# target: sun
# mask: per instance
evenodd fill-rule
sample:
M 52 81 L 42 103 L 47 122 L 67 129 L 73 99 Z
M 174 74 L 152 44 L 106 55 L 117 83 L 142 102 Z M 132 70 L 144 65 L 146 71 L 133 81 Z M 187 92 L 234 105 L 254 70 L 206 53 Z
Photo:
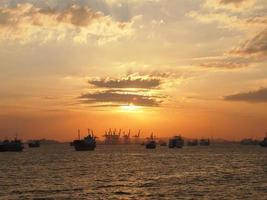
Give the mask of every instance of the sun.
M 132 103 L 129 103 L 131 104 L 121 106 L 121 110 L 123 111 L 130 112 L 138 111 L 140 108 L 140 106 L 137 106 Z

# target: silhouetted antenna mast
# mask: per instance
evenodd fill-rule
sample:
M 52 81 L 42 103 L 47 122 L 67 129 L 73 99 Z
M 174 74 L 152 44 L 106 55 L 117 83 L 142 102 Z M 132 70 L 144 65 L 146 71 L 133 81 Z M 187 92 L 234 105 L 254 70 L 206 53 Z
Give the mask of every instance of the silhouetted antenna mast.
M 80 129 L 78 129 L 78 138 L 80 141 Z

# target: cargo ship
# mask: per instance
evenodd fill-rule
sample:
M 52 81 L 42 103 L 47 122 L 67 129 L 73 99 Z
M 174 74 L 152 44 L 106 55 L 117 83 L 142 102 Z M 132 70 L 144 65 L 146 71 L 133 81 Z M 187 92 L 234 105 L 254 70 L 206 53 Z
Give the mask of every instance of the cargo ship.
M 182 148 L 184 145 L 184 139 L 180 136 L 175 136 L 169 140 L 169 146 L 168 144 L 169 148 Z
M 92 130 L 88 129 L 88 134 L 84 139 L 80 139 L 80 130 L 78 130 L 78 135 L 79 139 L 73 141 L 73 145 L 76 151 L 93 151 L 96 147 L 96 137 L 94 135 Z

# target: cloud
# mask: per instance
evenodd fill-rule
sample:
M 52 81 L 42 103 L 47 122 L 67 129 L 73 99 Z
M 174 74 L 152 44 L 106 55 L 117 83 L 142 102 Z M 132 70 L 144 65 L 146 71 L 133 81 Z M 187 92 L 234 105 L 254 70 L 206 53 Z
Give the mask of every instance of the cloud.
M 266 59 L 267 51 L 267 17 L 264 13 L 261 17 L 261 12 L 258 16 L 253 15 L 243 16 L 230 14 L 229 12 L 200 12 L 192 11 L 186 14 L 188 16 L 195 19 L 200 22 L 209 24 L 212 23 L 218 23 L 218 27 L 228 29 L 232 31 L 234 29 L 243 31 L 247 39 L 243 39 L 243 42 L 227 50 L 221 55 L 219 59 L 210 60 L 200 63 L 200 66 L 218 68 L 226 68 L 230 69 L 241 68 L 249 66 L 254 63 L 262 62 Z M 221 3 L 231 3 L 227 1 Z
M 25 4 L 18 4 L 14 7 L 0 7 L 0 39 L 5 40 L 23 40 L 25 41 L 41 35 L 47 37 L 39 37 L 38 39 L 44 40 L 49 37 L 58 40 L 64 38 L 73 38 L 74 41 L 79 42 L 87 42 L 90 36 L 96 37 L 101 42 L 116 40 L 121 37 L 128 36 L 133 33 L 132 22 L 124 22 L 116 21 L 109 15 L 105 15 L 102 12 L 93 10 L 89 6 L 72 5 L 63 9 L 40 8 L 28 3 Z
M 239 93 L 227 96 L 224 97 L 224 100 L 229 101 L 242 101 L 254 103 L 267 103 L 267 88 L 262 88 L 260 89 L 255 91 L 251 91 L 242 93 Z
M 135 73 L 130 73 L 126 76 L 119 77 L 115 78 L 97 78 L 99 79 L 91 78 L 88 82 L 91 86 L 88 92 L 78 97 L 81 101 L 81 104 L 90 104 L 91 107 L 116 107 L 123 106 L 131 104 L 138 106 L 149 107 L 159 107 L 163 102 L 166 97 L 159 94 L 161 92 L 160 87 L 163 82 L 163 79 L 169 77 L 169 73 L 159 73 L 154 72 L 154 73 L 145 74 Z
M 83 104 L 87 104 L 104 103 L 105 105 L 104 104 L 105 108 L 107 105 L 105 104 L 110 103 L 111 107 L 114 103 L 116 106 L 121 105 L 119 106 L 133 104 L 137 106 L 154 107 L 158 107 L 162 101 L 156 99 L 158 97 L 139 94 L 127 93 L 119 93 L 116 91 L 110 90 L 106 90 L 108 91 L 103 91 L 99 92 L 91 93 L 84 94 L 79 97 L 82 101 Z
M 232 54 L 234 54 L 242 56 L 259 56 L 266 57 L 267 55 L 267 28 L 262 31 L 258 33 L 253 37 L 245 42 L 244 43 L 244 44 L 239 47 L 235 48 L 229 52 Z
M 146 89 L 157 88 L 161 84 L 161 80 L 158 78 L 146 78 L 140 77 L 136 78 L 136 77 L 127 76 L 127 77 L 116 79 L 109 79 L 109 78 L 97 80 L 89 80 L 89 82 L 90 84 L 100 88 L 141 88 Z
M 255 0 L 206 0 L 204 6 L 207 7 L 216 9 L 220 9 L 235 11 L 239 11 L 239 12 L 245 9 L 252 8 L 252 7 L 255 3 Z
M 253 31 L 254 32 L 258 30 L 262 30 L 267 24 L 267 16 L 255 16 L 241 17 L 237 15 L 232 15 L 226 12 L 206 12 L 190 11 L 185 15 L 192 18 L 196 20 L 201 23 L 206 24 L 217 23 L 218 28 L 220 28 L 227 29 L 232 31 L 234 29 L 249 32 Z
M 203 67 L 212 68 L 221 68 L 234 69 L 246 67 L 250 64 L 249 63 L 244 61 L 238 61 L 231 59 L 226 59 L 224 60 L 220 60 L 208 62 L 206 62 L 199 64 Z
M 251 0 L 219 0 L 220 5 L 221 4 L 228 5 L 229 4 L 233 4 L 237 6 L 241 6 L 243 4 L 250 2 L 255 2 Z

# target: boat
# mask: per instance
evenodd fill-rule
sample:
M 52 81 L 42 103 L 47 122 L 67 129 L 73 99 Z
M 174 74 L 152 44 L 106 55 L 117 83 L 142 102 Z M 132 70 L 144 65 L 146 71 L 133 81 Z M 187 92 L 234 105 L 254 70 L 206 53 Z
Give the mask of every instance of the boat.
M 210 144 L 210 140 L 208 139 L 201 139 L 199 143 L 201 147 L 202 146 L 209 146 Z
M 40 146 L 40 141 L 36 140 L 34 141 L 30 141 L 28 144 L 29 148 L 39 148 Z
M 242 145 L 255 145 L 259 144 L 259 141 L 251 139 L 252 138 L 247 138 L 240 141 L 241 146 Z
M 198 140 L 196 139 L 192 139 L 194 140 L 188 140 L 187 142 L 187 146 L 197 146 L 198 144 Z
M 70 146 L 74 146 L 74 144 L 78 141 L 80 140 L 74 140 L 68 144 L 70 144 Z
M 79 139 L 73 141 L 73 145 L 76 151 L 93 151 L 96 147 L 96 137 L 94 135 L 92 130 L 91 132 L 89 128 L 88 130 L 88 134 L 84 139 L 80 139 L 80 130 L 78 130 L 78 135 Z
M 169 140 L 169 146 L 168 144 L 169 148 L 182 148 L 184 145 L 184 139 L 180 136 L 175 136 Z
M 159 141 L 159 145 L 162 146 L 167 146 L 167 143 L 164 141 Z
M 155 137 L 153 134 L 153 132 L 150 137 L 146 139 L 148 140 L 145 146 L 146 146 L 146 149 L 155 149 L 156 148 L 156 144 Z
M 23 151 L 24 147 L 22 142 L 16 138 L 14 140 L 8 141 L 10 140 L 5 140 L 2 142 L 0 142 L 0 152 L 19 152 Z
M 267 132 L 266 135 L 263 140 L 258 144 L 263 147 L 267 147 Z

